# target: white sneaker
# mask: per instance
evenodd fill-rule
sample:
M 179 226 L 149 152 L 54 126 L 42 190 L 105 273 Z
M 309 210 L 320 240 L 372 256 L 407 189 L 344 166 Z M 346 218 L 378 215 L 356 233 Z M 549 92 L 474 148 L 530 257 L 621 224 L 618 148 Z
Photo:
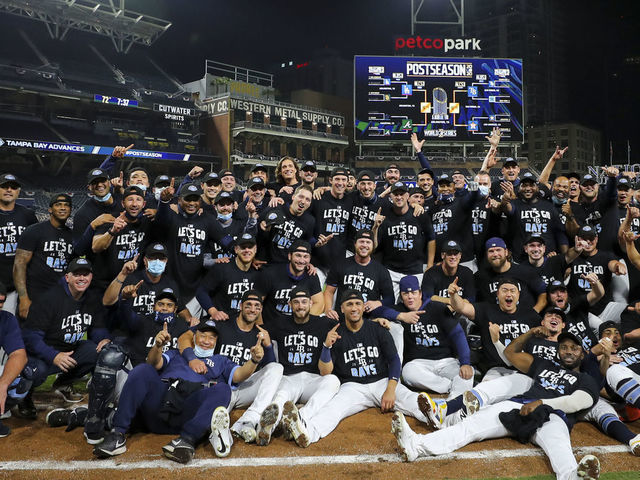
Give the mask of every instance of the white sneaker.
M 579 479 L 584 480 L 595 480 L 599 479 L 600 473 L 600 463 L 597 457 L 590 455 L 585 455 L 580 461 L 578 465 L 577 471 L 577 475 Z
M 439 401 L 437 402 L 430 397 L 426 392 L 420 392 L 417 400 L 419 409 L 429 422 L 428 424 L 434 429 L 438 430 L 443 428 L 447 410 L 447 405 L 446 401 Z
M 419 455 L 412 445 L 412 437 L 415 435 L 406 421 L 404 415 L 400 412 L 395 412 L 392 418 L 391 431 L 396 438 L 404 461 L 411 462 L 416 460 Z
M 209 441 L 213 447 L 215 454 L 219 457 L 225 457 L 229 455 L 233 440 L 229 429 L 230 421 L 228 413 L 226 408 L 222 406 L 215 408 L 211 418 L 211 433 L 209 437 Z
M 256 443 L 260 446 L 265 446 L 270 443 L 271 437 L 277 423 L 279 415 L 279 407 L 275 402 L 266 407 L 261 416 L 257 430 L 257 438 Z
M 288 430 L 296 444 L 303 448 L 309 447 L 310 443 L 309 435 L 307 431 L 306 426 L 300 416 L 298 409 L 294 403 L 288 400 L 283 407 L 283 422 L 286 430 Z
M 463 404 L 465 405 L 467 412 L 467 416 L 475 414 L 480 408 L 480 399 L 470 390 L 468 390 L 463 393 Z
M 254 425 L 250 423 L 246 422 L 237 422 L 232 426 L 231 432 L 236 436 L 244 440 L 245 443 L 251 443 L 256 441 L 257 433 Z
M 633 438 L 629 441 L 629 445 L 631 452 L 634 456 L 640 456 L 640 433 Z

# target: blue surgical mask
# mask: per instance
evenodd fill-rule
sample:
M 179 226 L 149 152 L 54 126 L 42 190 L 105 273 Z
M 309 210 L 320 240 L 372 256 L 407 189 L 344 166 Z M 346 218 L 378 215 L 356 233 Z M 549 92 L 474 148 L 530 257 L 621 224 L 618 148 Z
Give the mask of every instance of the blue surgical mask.
M 204 349 L 197 345 L 196 344 L 193 350 L 195 355 L 199 358 L 204 358 L 212 356 L 214 353 L 214 349 Z
M 483 197 L 485 197 L 489 196 L 490 191 L 490 187 L 485 185 L 478 185 L 478 190 L 479 194 Z
M 148 187 L 146 185 L 140 184 L 135 184 L 131 186 L 134 186 L 138 188 L 144 192 L 142 193 L 146 193 L 146 191 Z
M 145 211 L 140 211 L 138 215 L 134 216 L 130 215 L 126 210 L 125 212 L 125 217 L 130 220 L 133 221 L 135 221 L 139 219 L 143 216 L 144 212 Z
M 99 202 L 103 203 L 109 201 L 111 198 L 112 196 L 110 191 L 109 193 L 102 197 L 94 196 L 94 199 Z
M 155 316 L 154 321 L 162 325 L 166 322 L 167 324 L 171 324 L 173 322 L 174 318 L 174 314 L 172 313 L 167 313 L 155 312 Z
M 454 195 L 452 194 L 438 194 L 438 200 L 443 203 L 449 203 L 453 201 L 454 197 Z
M 218 213 L 217 216 L 218 220 L 222 222 L 226 222 L 232 219 L 232 213 L 226 214 L 223 215 L 223 214 Z
M 156 200 L 156 201 L 160 201 L 161 193 L 168 187 L 163 187 L 159 188 L 154 188 L 154 196 Z
M 157 259 L 153 260 L 149 260 L 147 266 L 147 271 L 151 274 L 155 276 L 160 275 L 165 271 L 166 265 L 166 261 L 158 260 L 160 259 Z
M 561 199 L 557 197 L 555 195 L 551 197 L 554 205 L 564 205 L 567 201 L 567 199 Z

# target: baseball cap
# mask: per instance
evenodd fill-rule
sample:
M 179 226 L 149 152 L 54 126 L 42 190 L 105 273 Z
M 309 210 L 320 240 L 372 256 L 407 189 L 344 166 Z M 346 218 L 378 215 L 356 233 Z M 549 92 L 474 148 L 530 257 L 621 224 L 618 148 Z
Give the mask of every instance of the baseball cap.
M 522 177 L 521 179 L 521 183 L 527 182 L 532 183 L 538 183 L 538 181 L 534 174 L 530 172 L 525 172 Z
M 256 190 L 261 189 L 263 189 L 265 186 L 263 179 L 259 177 L 254 177 L 248 181 L 248 189 Z
M 442 174 L 438 179 L 437 183 L 439 184 L 444 183 L 449 184 L 453 183 L 452 179 L 446 174 Z
M 90 261 L 81 257 L 79 257 L 74 259 L 68 264 L 67 268 L 67 272 L 74 273 L 80 271 L 87 271 L 92 272 L 92 265 Z
M 126 174 L 127 178 L 130 177 L 133 172 L 135 172 L 139 171 L 144 172 L 147 176 L 148 177 L 149 176 L 148 172 L 144 167 L 140 166 L 135 166 L 129 169 L 128 169 Z
M 419 194 L 424 196 L 425 192 L 419 187 L 413 187 L 409 189 L 409 193 L 410 195 Z
M 498 290 L 502 285 L 507 284 L 517 286 L 519 291 L 519 286 L 518 281 L 511 277 L 502 277 L 498 282 L 497 286 Z
M 155 178 L 154 182 L 154 186 L 158 187 L 161 186 L 169 186 L 170 182 L 170 179 L 168 175 L 160 175 Z
M 375 181 L 375 176 L 371 171 L 367 170 L 362 170 L 357 176 L 357 180 L 358 182 L 363 181 Z
M 546 245 L 545 239 L 540 235 L 538 234 L 532 234 L 527 237 L 527 238 L 524 243 L 526 245 L 530 243 L 535 242 L 541 243 Z
M 218 194 L 215 199 L 215 203 L 216 205 L 223 202 L 233 203 L 234 202 L 234 198 L 233 197 L 229 192 L 223 191 Z
M 220 171 L 218 175 L 220 179 L 221 179 L 226 176 L 233 176 L 235 179 L 235 177 L 233 173 L 230 169 L 224 169 Z
M 346 168 L 340 167 L 335 167 L 331 172 L 330 177 L 332 178 L 336 176 L 340 175 L 348 177 L 349 175 L 348 171 Z
M 168 287 L 163 289 L 159 292 L 156 295 L 154 303 L 164 298 L 167 298 L 171 300 L 175 303 L 177 303 L 177 297 L 173 289 Z
M 457 169 L 453 171 L 452 174 L 453 175 L 459 174 L 460 175 L 465 175 L 461 170 Z
M 566 292 L 567 288 L 566 285 L 561 281 L 559 280 L 553 280 L 547 287 L 547 293 L 552 293 L 558 290 L 565 290 Z
M 407 275 L 400 280 L 399 285 L 400 292 L 409 292 L 416 291 L 420 290 L 419 282 L 416 276 L 411 275 Z
M 582 346 L 582 342 L 578 339 L 578 337 L 571 333 L 567 331 L 563 331 L 558 337 L 557 342 L 559 344 L 563 342 L 564 340 L 568 339 L 580 346 Z
M 355 238 L 356 242 L 359 239 L 363 238 L 368 239 L 373 241 L 373 235 L 370 229 L 361 229 L 356 232 Z
M 144 256 L 146 257 L 157 256 L 163 256 L 164 258 L 168 258 L 167 251 L 164 245 L 160 243 L 153 243 L 146 248 Z
M 203 183 L 207 183 L 220 184 L 221 182 L 220 178 L 216 172 L 209 172 L 203 177 L 202 181 Z
M 578 237 L 588 240 L 590 239 L 594 239 L 598 236 L 596 230 L 592 227 L 588 225 L 584 225 L 586 226 L 581 227 L 579 231 L 578 232 Z
M 461 246 L 455 241 L 451 240 L 446 243 L 442 249 L 443 252 L 454 251 L 458 252 L 462 252 Z
M 97 168 L 90 171 L 87 178 L 87 183 L 90 184 L 94 182 L 99 179 L 109 180 L 109 175 L 103 170 L 99 168 Z M 7 175 L 6 174 L 1 177 L 0 178 L 1 178 Z M 3 181 L 1 180 L 0 180 L 1 183 Z
M 241 300 L 243 302 L 250 300 L 257 301 L 261 304 L 262 304 L 262 294 L 258 291 L 254 289 L 251 289 L 243 293 Z
M 129 185 L 124 191 L 123 195 L 123 199 L 127 198 L 129 196 L 133 195 L 137 195 L 143 198 L 145 197 L 145 193 L 139 186 L 135 185 Z
M 625 177 L 620 177 L 622 178 L 618 179 L 617 185 L 617 189 L 625 190 L 629 190 L 631 188 L 631 184 L 629 180 Z
M 408 188 L 404 182 L 398 181 L 399 182 L 394 183 L 392 187 L 391 188 L 391 192 L 401 191 L 408 192 Z
M 603 337 L 602 336 L 605 330 L 610 328 L 614 328 L 620 331 L 620 325 L 612 320 L 608 320 L 600 324 L 598 329 L 599 337 Z
M 256 163 L 251 169 L 250 172 L 254 172 L 260 170 L 267 172 L 267 167 L 260 163 Z
M 312 161 L 305 161 L 303 165 L 302 166 L 301 170 L 306 170 L 317 171 L 317 169 L 316 164 Z
M 249 245 L 253 246 L 257 244 L 255 237 L 252 235 L 248 233 L 244 233 L 236 239 L 236 244 L 239 246 L 245 245 Z
M 547 307 L 543 312 L 542 317 L 549 313 L 558 314 L 562 319 L 564 323 L 566 320 L 566 316 L 565 312 L 561 309 L 557 307 Z
M 193 184 L 190 184 L 183 187 L 180 192 L 180 198 L 185 198 L 191 196 L 197 196 L 199 199 L 202 192 L 202 190 L 197 186 Z
M 0 185 L 11 184 L 15 184 L 19 189 L 22 185 L 21 183 L 18 179 L 14 174 L 9 173 L 5 173 L 5 174 L 0 175 Z
M 308 288 L 306 288 L 302 285 L 298 285 L 292 289 L 290 293 L 290 300 L 291 300 L 295 298 L 311 298 L 311 295 Z
M 49 204 L 50 207 L 54 205 L 56 203 L 61 203 L 63 202 L 69 204 L 71 207 L 72 203 L 72 197 L 67 194 L 63 193 L 59 193 L 51 197 Z
M 429 174 L 433 180 L 434 177 L 435 179 L 434 171 L 428 168 L 424 168 L 420 170 L 417 175 L 425 174 Z
M 565 175 L 568 179 L 575 178 L 579 180 L 580 180 L 581 177 L 579 173 L 575 172 L 570 172 Z
M 283 213 L 278 209 L 274 209 L 266 215 L 265 219 L 264 219 L 267 226 L 279 225 L 283 223 L 285 220 Z
M 392 163 L 388 165 L 387 165 L 385 169 L 385 172 L 390 169 L 399 169 L 398 165 L 396 163 Z
M 303 240 L 297 239 L 299 240 L 294 241 L 290 247 L 288 251 L 289 253 L 298 252 L 307 253 L 311 254 L 312 249 L 310 244 L 307 242 Z
M 204 332 L 206 331 L 210 331 L 216 334 L 216 336 L 219 336 L 219 333 L 216 327 L 215 321 L 211 320 L 206 320 L 208 321 L 201 321 L 199 325 L 197 326 L 196 331 Z
M 596 178 L 589 174 L 585 174 L 582 178 L 580 183 L 582 184 L 580 185 L 584 185 L 588 183 L 597 183 L 597 182 Z
M 494 248 L 494 247 L 498 247 L 506 249 L 507 248 L 506 244 L 503 239 L 502 239 L 498 237 L 493 237 L 489 239 L 488 239 L 485 244 L 485 249 Z
M 506 166 L 511 163 L 517 165 L 518 165 L 518 160 L 512 157 L 507 157 L 503 162 L 503 166 Z
M 363 298 L 362 293 L 354 289 L 347 289 L 342 295 L 340 299 L 340 304 L 342 304 L 349 300 L 354 299 L 364 302 Z

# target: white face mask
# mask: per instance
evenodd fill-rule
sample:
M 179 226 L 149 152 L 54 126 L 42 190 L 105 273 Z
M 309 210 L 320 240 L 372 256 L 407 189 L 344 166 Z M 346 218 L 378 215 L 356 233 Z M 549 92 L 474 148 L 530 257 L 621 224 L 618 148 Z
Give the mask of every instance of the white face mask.
M 204 349 L 197 345 L 195 345 L 194 350 L 194 354 L 199 358 L 204 358 L 212 356 L 214 352 L 214 349 Z
M 490 191 L 490 187 L 488 186 L 482 185 L 478 185 L 478 190 L 479 194 L 483 197 L 487 197 L 488 196 Z
M 161 201 L 160 200 L 161 193 L 168 187 L 162 187 L 158 188 L 154 188 L 154 196 L 157 201 Z

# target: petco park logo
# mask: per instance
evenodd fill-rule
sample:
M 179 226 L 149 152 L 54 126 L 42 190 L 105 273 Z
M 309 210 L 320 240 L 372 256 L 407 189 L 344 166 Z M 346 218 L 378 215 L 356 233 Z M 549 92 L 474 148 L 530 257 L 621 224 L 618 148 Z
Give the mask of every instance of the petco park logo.
M 473 38 L 469 39 L 433 38 L 424 38 L 418 35 L 410 37 L 395 37 L 395 51 L 414 50 L 444 50 L 444 52 L 455 51 L 466 51 L 470 50 L 481 51 L 480 39 Z

